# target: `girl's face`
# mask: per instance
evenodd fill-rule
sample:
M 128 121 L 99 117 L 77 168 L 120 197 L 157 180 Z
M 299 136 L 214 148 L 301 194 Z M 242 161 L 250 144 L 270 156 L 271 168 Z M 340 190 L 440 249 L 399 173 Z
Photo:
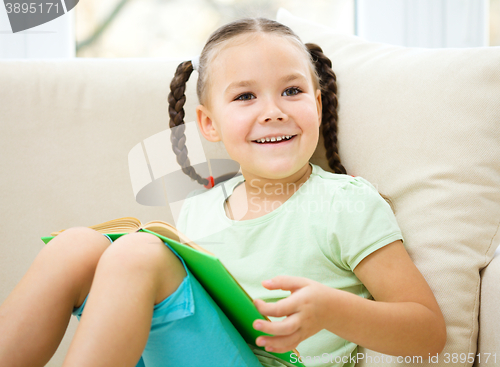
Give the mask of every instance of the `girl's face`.
M 251 37 L 241 36 L 236 45 L 224 47 L 209 65 L 211 83 L 208 87 L 208 105 L 197 107 L 197 119 L 203 135 L 210 141 L 222 140 L 231 158 L 239 163 L 245 178 L 257 178 L 266 180 L 285 179 L 305 168 L 317 145 L 321 118 L 321 92 L 314 88 L 311 72 L 308 61 L 302 52 L 286 38 L 268 34 L 252 34 Z M 267 138 L 272 141 L 264 143 L 258 141 Z

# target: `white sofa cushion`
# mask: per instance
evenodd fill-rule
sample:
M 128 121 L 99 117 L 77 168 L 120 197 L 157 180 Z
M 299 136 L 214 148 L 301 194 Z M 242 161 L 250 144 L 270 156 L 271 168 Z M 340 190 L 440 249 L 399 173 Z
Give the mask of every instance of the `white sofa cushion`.
M 447 325 L 448 338 L 446 346 L 439 358 L 440 365 L 444 365 L 452 353 L 475 353 L 477 343 L 480 272 L 490 261 L 499 242 L 500 204 L 500 47 L 461 49 L 435 49 L 409 48 L 369 42 L 354 36 L 338 34 L 328 28 L 296 17 L 281 8 L 276 19 L 293 29 L 303 41 L 317 43 L 332 61 L 338 82 L 339 114 L 339 154 L 348 174 L 363 176 L 394 201 L 397 218 L 404 235 L 406 248 L 431 287 L 443 312 Z M 324 149 L 321 145 L 315 153 L 313 161 L 328 170 Z M 395 357 L 391 363 L 371 363 L 378 366 L 395 366 Z M 378 354 L 361 348 L 361 352 L 373 357 Z M 414 363 L 419 366 L 435 365 L 424 359 L 424 363 Z M 370 365 L 363 360 L 359 365 Z

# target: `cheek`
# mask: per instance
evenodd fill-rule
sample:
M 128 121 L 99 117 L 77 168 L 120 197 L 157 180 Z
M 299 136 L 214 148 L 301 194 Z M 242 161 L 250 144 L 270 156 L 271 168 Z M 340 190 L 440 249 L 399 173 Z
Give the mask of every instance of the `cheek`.
M 297 116 L 303 123 L 304 124 L 311 128 L 319 126 L 320 120 L 317 109 L 313 106 L 309 107 L 310 106 L 299 109 L 297 112 Z
M 248 112 L 249 111 L 243 111 L 240 109 L 229 109 L 223 116 L 224 123 L 222 125 L 222 130 L 223 134 L 234 139 L 245 139 L 250 132 L 251 124 L 253 120 Z

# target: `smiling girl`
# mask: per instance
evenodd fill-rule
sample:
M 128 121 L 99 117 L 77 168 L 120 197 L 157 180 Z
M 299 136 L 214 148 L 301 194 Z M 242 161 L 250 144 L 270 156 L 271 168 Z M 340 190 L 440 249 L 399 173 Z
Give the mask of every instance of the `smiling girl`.
M 444 320 L 434 297 L 426 282 L 407 254 L 402 242 L 403 237 L 389 205 L 369 182 L 360 177 L 347 176 L 337 152 L 336 82 L 331 63 L 318 46 L 310 44 L 305 46 L 289 28 L 276 22 L 264 19 L 245 19 L 225 26 L 214 33 L 205 46 L 199 61 L 197 121 L 203 136 L 211 142 L 222 141 L 231 158 L 240 163 L 242 175 L 223 183 L 224 190 L 213 190 L 190 199 L 183 209 L 178 225 L 183 232 L 217 255 L 254 299 L 261 313 L 279 322 L 255 321 L 254 327 L 274 336 L 257 338 L 257 344 L 269 351 L 284 352 L 296 347 L 308 365 L 325 365 L 319 357 L 327 352 L 330 361 L 342 361 L 355 352 L 357 344 L 379 352 L 394 355 L 425 355 L 442 351 L 446 338 Z M 171 106 L 172 127 L 179 125 L 185 96 L 179 95 L 193 69 L 191 61 L 181 64 L 172 83 Z M 322 130 L 330 166 L 335 173 L 326 172 L 309 161 L 317 145 Z M 201 183 L 206 182 L 192 170 L 189 175 Z M 213 214 L 208 220 L 201 216 L 208 212 Z
M 255 301 L 260 312 L 275 321 L 256 320 L 252 326 L 271 335 L 259 337 L 255 342 L 269 351 L 284 352 L 297 348 L 307 366 L 350 366 L 358 345 L 390 355 L 426 355 L 441 352 L 447 339 L 443 317 L 430 288 L 404 249 L 403 238 L 391 208 L 373 186 L 363 178 L 348 176 L 337 153 L 336 81 L 330 62 L 317 45 L 304 45 L 288 27 L 267 19 L 242 19 L 218 29 L 203 48 L 199 63 L 197 122 L 203 137 L 212 142 L 222 141 L 231 158 L 240 164 L 242 174 L 185 201 L 178 223 L 179 230 L 216 254 Z M 0 309 L 0 366 L 43 366 L 56 350 L 72 313 L 82 318 L 63 366 L 276 366 L 275 362 L 255 355 L 172 249 L 150 233 L 134 233 L 112 242 L 89 228 L 72 228 L 57 236 L 41 251 L 31 268 Z M 194 69 L 191 60 L 179 65 L 169 95 L 171 127 L 183 125 L 184 86 Z M 174 150 L 184 171 L 203 185 L 209 183 L 190 167 L 184 137 L 172 134 Z M 332 174 L 309 162 L 322 131 Z

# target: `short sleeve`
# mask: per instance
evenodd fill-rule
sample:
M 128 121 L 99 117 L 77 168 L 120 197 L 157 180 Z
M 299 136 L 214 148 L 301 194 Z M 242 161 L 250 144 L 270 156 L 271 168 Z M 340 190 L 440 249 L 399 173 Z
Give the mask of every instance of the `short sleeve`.
M 373 185 L 362 177 L 350 178 L 345 185 L 339 188 L 334 197 L 330 214 L 330 237 L 332 241 L 332 256 L 337 264 L 347 269 L 353 270 L 365 257 L 384 246 L 398 240 L 403 240 L 402 234 L 390 205 L 384 200 Z

